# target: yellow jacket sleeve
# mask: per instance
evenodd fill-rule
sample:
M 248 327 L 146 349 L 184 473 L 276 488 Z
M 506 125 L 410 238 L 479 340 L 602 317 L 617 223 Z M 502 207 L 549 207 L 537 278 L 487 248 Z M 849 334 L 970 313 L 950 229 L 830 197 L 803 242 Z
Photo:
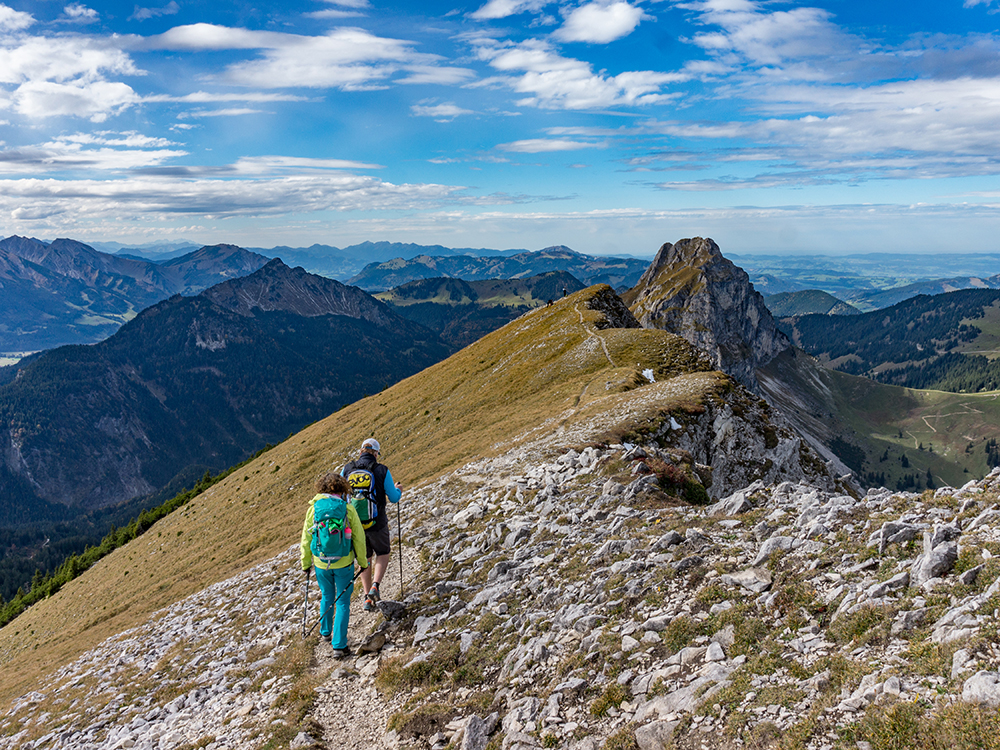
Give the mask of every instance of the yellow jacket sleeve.
M 355 556 L 359 565 L 362 569 L 368 567 L 368 558 L 365 531 L 355 508 L 352 503 L 347 502 L 347 515 L 351 527 L 352 537 L 352 544 Z
M 312 555 L 311 550 L 312 530 L 314 523 L 314 508 L 313 501 L 310 501 L 303 527 L 300 545 L 300 558 L 302 570 L 308 570 L 312 565 Z M 352 534 L 354 533 L 352 526 Z

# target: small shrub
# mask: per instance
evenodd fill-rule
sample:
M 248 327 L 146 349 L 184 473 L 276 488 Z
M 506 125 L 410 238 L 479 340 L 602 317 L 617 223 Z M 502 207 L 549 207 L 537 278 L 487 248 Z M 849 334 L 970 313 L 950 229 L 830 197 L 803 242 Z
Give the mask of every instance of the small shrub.
M 601 746 L 602 750 L 640 750 L 635 738 L 635 732 L 637 725 L 633 723 L 629 723 L 608 737 L 604 744 Z
M 607 714 L 608 710 L 613 706 L 617 708 L 627 697 L 626 691 L 624 687 L 616 682 L 613 682 L 606 686 L 602 694 L 590 704 L 589 710 L 592 715 L 596 717 L 601 717 Z
M 841 616 L 831 624 L 828 630 L 829 634 L 837 643 L 842 644 L 853 642 L 861 642 L 865 644 L 873 644 L 885 642 L 888 638 L 890 625 L 895 614 L 895 609 L 869 605 L 861 608 L 852 614 Z
M 673 619 L 661 634 L 663 646 L 672 652 L 675 652 L 688 645 L 692 638 L 697 634 L 698 630 L 696 623 L 686 615 Z

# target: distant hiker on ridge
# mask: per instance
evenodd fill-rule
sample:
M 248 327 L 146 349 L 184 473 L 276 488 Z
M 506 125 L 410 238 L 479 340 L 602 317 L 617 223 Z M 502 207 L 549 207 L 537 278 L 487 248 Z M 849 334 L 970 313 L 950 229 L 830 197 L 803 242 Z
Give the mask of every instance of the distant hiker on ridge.
M 341 474 L 348 479 L 352 489 L 352 501 L 364 527 L 370 564 L 371 555 L 375 554 L 374 571 L 366 567 L 361 573 L 361 578 L 367 593 L 364 608 L 367 612 L 374 610 L 380 598 L 379 587 L 390 560 L 390 532 L 386 509 L 386 499 L 397 504 L 401 497 L 401 485 L 394 482 L 388 467 L 379 463 L 380 445 L 376 439 L 369 438 L 363 441 L 359 457 L 345 465 Z
M 332 643 L 334 657 L 349 656 L 347 640 L 355 558 L 362 569 L 368 568 L 368 558 L 364 531 L 361 521 L 350 500 L 351 486 L 345 478 L 329 471 L 317 479 L 315 486 L 316 494 L 310 502 L 302 530 L 300 549 L 300 560 L 303 571 L 308 574 L 310 567 L 315 567 L 317 581 L 321 591 L 320 635 Z

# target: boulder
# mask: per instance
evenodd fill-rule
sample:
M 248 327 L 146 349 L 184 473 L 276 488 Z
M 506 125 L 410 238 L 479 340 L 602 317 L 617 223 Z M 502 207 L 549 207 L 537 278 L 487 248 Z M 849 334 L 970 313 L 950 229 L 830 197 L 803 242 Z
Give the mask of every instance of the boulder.
M 929 551 L 921 555 L 915 560 L 911 569 L 910 586 L 919 587 L 931 579 L 944 576 L 951 571 L 958 557 L 958 546 L 955 542 L 950 541 L 940 543 Z
M 993 671 L 981 671 L 965 681 L 962 692 L 962 700 L 971 703 L 983 704 L 992 707 L 1000 707 L 1000 673 Z
M 680 721 L 653 721 L 638 728 L 635 732 L 635 741 L 640 750 L 666 750 L 674 746 L 672 741 L 674 731 Z
M 724 584 L 729 585 L 737 585 L 753 593 L 762 593 L 768 590 L 772 584 L 772 576 L 767 570 L 759 568 L 753 567 L 743 571 L 731 574 L 725 574 L 720 577 L 720 581 Z

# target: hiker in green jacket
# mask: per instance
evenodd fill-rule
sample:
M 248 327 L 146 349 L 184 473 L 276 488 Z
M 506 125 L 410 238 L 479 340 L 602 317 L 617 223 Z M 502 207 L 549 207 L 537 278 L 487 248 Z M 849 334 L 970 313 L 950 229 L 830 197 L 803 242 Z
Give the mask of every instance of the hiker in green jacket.
M 300 556 L 302 570 L 307 573 L 311 567 L 315 568 L 317 581 L 321 590 L 321 606 L 320 635 L 332 643 L 334 655 L 339 658 L 349 655 L 347 640 L 355 558 L 362 570 L 368 568 L 368 557 L 364 530 L 357 513 L 349 500 L 351 488 L 345 477 L 329 471 L 318 478 L 315 485 L 316 494 L 312 499 L 306 514 L 301 537 Z M 317 514 L 321 515 L 320 524 L 315 523 Z

